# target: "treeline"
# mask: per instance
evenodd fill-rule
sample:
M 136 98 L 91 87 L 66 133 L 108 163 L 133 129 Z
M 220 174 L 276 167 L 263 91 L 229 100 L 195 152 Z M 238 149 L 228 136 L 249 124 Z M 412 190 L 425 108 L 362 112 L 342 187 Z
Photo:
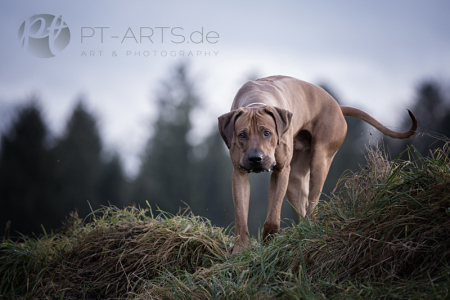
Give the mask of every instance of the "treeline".
M 193 81 L 185 64 L 176 67 L 160 87 L 155 98 L 159 115 L 153 122 L 152 134 L 147 143 L 141 158 L 141 165 L 136 178 L 128 179 L 124 172 L 120 156 L 105 151 L 95 117 L 80 101 L 73 110 L 61 135 L 55 137 L 51 135 L 42 115 L 42 110 L 38 102 L 34 101 L 18 109 L 17 115 L 11 125 L 1 138 L 0 159 L 0 225 L 1 235 L 14 238 L 18 236 L 18 232 L 25 234 L 40 234 L 43 226 L 46 230 L 57 230 L 66 216 L 75 209 L 82 218 L 103 205 L 114 205 L 121 207 L 133 204 L 147 207 L 147 202 L 155 209 L 176 213 L 181 208 L 190 207 L 195 214 L 205 216 L 218 226 L 229 226 L 234 220 L 234 210 L 231 192 L 231 177 L 232 167 L 227 150 L 216 128 L 204 128 L 211 133 L 200 145 L 191 145 L 188 136 L 192 128 L 192 112 L 200 107 L 203 100 L 197 89 L 199 83 Z M 431 131 L 450 136 L 450 113 L 448 96 L 436 82 L 430 81 L 419 86 L 412 109 L 419 120 L 419 131 L 424 132 Z M 328 194 L 346 169 L 355 169 L 363 160 L 363 151 L 372 131 L 359 119 L 347 118 L 349 127 L 347 137 L 333 163 L 324 191 Z M 253 234 L 263 224 L 266 212 L 269 174 L 251 174 L 252 184 L 249 223 Z M 385 139 L 392 156 L 397 156 L 405 147 L 406 143 L 413 143 L 420 151 L 426 152 L 433 139 L 415 138 L 395 143 L 390 139 Z M 295 218 L 289 206 L 285 201 L 282 214 L 282 218 Z M 405 110 L 402 130 L 410 127 L 409 118 Z

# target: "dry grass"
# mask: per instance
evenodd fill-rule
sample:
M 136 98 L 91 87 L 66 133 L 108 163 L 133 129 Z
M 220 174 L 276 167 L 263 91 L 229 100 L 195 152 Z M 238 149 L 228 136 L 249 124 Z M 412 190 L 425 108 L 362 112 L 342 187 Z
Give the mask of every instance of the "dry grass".
M 143 283 L 153 279 L 164 272 L 169 272 L 181 269 L 189 273 L 201 267 L 209 267 L 216 261 L 222 261 L 226 259 L 231 238 L 223 233 L 223 229 L 212 226 L 207 220 L 188 214 L 173 216 L 163 213 L 154 218 L 148 215 L 149 211 L 132 207 L 122 210 L 112 207 L 108 207 L 94 215 L 94 221 L 86 226 L 75 231 L 76 239 L 59 252 L 58 257 L 50 263 L 51 274 L 41 279 L 36 286 L 34 293 L 40 297 L 53 299 L 56 294 L 68 299 L 79 299 L 86 295 L 92 298 L 117 298 L 132 293 L 139 292 Z
M 349 278 L 371 278 L 377 281 L 413 278 L 435 273 L 450 258 L 450 172 L 448 144 L 444 148 L 431 153 L 427 158 L 420 156 L 417 162 L 406 161 L 390 164 L 382 151 L 377 148 L 368 152 L 368 167 L 342 183 L 339 192 L 334 194 L 332 199 L 321 206 L 318 221 L 331 227 L 332 233 L 325 235 L 318 241 L 305 245 L 305 250 L 308 254 L 310 270 L 313 276 L 329 274 L 330 278 L 337 281 Z

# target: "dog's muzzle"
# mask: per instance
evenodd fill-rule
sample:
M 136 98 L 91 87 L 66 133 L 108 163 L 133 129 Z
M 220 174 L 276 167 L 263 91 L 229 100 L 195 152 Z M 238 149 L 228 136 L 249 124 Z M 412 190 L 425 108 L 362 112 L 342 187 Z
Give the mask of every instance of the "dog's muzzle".
M 256 153 L 250 153 L 247 158 L 247 162 L 245 162 L 245 166 L 241 165 L 238 165 L 240 169 L 245 171 L 248 173 L 255 173 L 268 172 L 272 171 L 276 164 L 276 162 L 274 163 L 269 167 L 267 167 L 267 162 L 264 161 L 262 154 Z

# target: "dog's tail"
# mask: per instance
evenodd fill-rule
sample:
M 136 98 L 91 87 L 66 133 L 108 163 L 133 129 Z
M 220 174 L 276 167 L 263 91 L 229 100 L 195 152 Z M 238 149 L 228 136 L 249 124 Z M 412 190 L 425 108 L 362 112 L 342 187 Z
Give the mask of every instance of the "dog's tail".
M 408 111 L 413 123 L 409 131 L 405 132 L 397 132 L 389 129 L 364 111 L 352 107 L 344 106 L 340 106 L 344 116 L 348 116 L 355 117 L 364 121 L 375 127 L 377 129 L 384 134 L 390 137 L 398 139 L 404 139 L 413 136 L 416 132 L 418 124 L 417 120 L 414 114 L 409 110 Z

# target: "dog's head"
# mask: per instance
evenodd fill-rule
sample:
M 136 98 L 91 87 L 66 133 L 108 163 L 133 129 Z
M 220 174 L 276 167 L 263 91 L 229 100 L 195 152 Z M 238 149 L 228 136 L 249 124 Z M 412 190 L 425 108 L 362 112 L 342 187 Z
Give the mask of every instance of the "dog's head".
M 275 107 L 268 106 L 261 108 L 241 108 L 232 111 L 219 117 L 219 131 L 228 148 L 233 150 L 234 153 L 239 153 L 239 167 L 249 173 L 252 172 L 258 173 L 264 171 L 269 171 L 276 165 L 275 156 L 275 150 L 282 136 L 288 129 L 291 123 L 292 113 L 286 110 Z

